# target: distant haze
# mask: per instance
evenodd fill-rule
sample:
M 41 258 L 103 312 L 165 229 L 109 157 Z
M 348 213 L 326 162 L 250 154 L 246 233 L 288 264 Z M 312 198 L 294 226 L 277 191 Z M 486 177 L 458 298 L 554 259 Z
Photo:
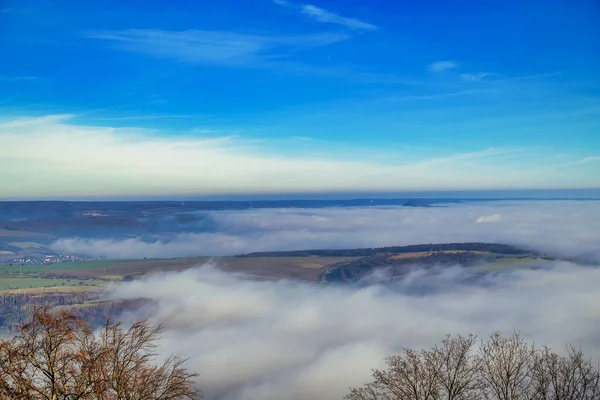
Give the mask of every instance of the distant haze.
M 120 240 L 108 237 L 94 238 L 61 238 L 52 246 L 55 251 L 111 258 L 169 257 L 201 255 L 232 255 L 256 251 L 372 247 L 428 243 L 476 241 L 505 243 L 532 248 L 557 255 L 600 260 L 600 200 L 578 201 L 574 200 L 489 201 L 439 204 L 445 207 L 415 208 L 399 206 L 301 209 L 260 209 L 208 212 L 195 233 L 165 235 L 162 239 L 146 240 L 135 238 Z
M 104 195 L 94 196 L 49 196 L 30 198 L 20 197 L 0 199 L 0 201 L 16 201 L 20 200 L 27 201 L 39 200 L 44 201 L 163 201 L 178 202 L 201 201 L 255 201 L 300 200 L 330 200 L 373 199 L 376 203 L 377 199 L 421 199 L 438 200 L 448 199 L 452 200 L 499 199 L 600 199 L 600 188 L 558 189 L 549 189 L 517 189 L 495 190 L 425 191 L 374 192 L 370 191 L 336 192 L 325 191 L 320 192 L 264 193 L 223 194 L 203 195 L 186 193 L 180 194 L 151 195 L 141 196 L 108 196 Z

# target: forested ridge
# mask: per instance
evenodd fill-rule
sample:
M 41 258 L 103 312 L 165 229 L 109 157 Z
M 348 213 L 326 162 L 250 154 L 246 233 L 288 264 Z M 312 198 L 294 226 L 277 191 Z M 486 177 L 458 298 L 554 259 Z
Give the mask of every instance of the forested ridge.
M 238 257 L 307 257 L 311 256 L 332 257 L 361 257 L 372 256 L 379 253 L 394 253 L 398 254 L 405 253 L 419 252 L 460 251 L 483 251 L 493 253 L 519 255 L 531 254 L 533 251 L 520 248 L 515 246 L 502 244 L 477 242 L 469 242 L 465 243 L 451 243 L 423 244 L 400 246 L 393 246 L 374 248 L 342 249 L 324 249 L 308 250 L 255 252 L 242 255 Z

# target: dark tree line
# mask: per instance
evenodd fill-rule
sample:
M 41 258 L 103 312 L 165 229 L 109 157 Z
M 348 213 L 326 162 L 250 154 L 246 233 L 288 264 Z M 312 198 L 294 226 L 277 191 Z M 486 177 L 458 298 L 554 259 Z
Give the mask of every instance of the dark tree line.
M 75 292 L 73 293 L 16 293 L 0 295 L 0 335 L 12 335 L 19 328 L 23 321 L 31 317 L 33 310 L 40 307 L 48 306 L 52 307 L 57 306 L 62 306 L 74 304 L 80 304 L 98 298 L 98 294 L 89 292 Z
M 449 252 L 433 251 L 414 258 L 394 258 L 399 253 L 378 253 L 372 256 L 368 256 L 353 260 L 338 262 L 324 267 L 319 275 L 318 280 L 324 282 L 338 282 L 355 281 L 379 268 L 386 268 L 390 270 L 391 276 L 397 278 L 405 275 L 411 271 L 413 266 L 417 264 L 422 268 L 428 268 L 433 266 L 452 265 L 460 265 L 466 267 L 473 266 L 479 263 L 488 262 L 492 262 L 496 256 L 491 256 L 478 253 L 471 251 Z
M 20 293 L 0 295 L 0 336 L 12 335 L 16 333 L 23 322 L 31 318 L 34 310 L 44 307 L 70 307 L 72 312 L 89 323 L 94 328 L 99 327 L 105 323 L 107 319 L 115 317 L 126 310 L 136 309 L 147 303 L 148 299 L 136 299 L 120 301 L 90 302 L 99 299 L 99 293 L 86 291 L 65 293 L 61 292 L 51 293 Z
M 239 257 L 299 257 L 320 256 L 324 257 L 328 256 L 335 257 L 364 257 L 373 256 L 379 253 L 394 253 L 399 254 L 417 252 L 433 252 L 459 250 L 460 251 L 482 251 L 499 254 L 524 255 L 531 254 L 531 251 L 509 245 L 492 243 L 471 242 L 467 243 L 452 243 L 424 244 L 400 246 L 395 246 L 375 248 L 345 249 L 324 249 L 308 250 L 288 251 L 258 252 L 242 255 Z

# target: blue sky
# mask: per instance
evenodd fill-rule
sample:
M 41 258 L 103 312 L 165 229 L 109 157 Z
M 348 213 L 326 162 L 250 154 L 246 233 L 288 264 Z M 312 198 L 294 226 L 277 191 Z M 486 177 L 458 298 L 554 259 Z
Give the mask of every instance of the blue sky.
M 359 0 L 299 2 L 280 0 L 117 1 L 3 0 L 0 13 L 0 105 L 0 137 L 7 145 L 0 156 L 14 167 L 0 174 L 8 198 L 116 194 L 128 188 L 129 194 L 290 192 L 340 190 L 414 190 L 600 187 L 600 6 L 595 0 L 467 1 L 373 1 Z M 84 148 L 103 143 L 96 154 L 79 161 L 92 171 L 107 165 L 123 174 L 75 174 L 66 162 L 43 156 L 49 140 L 75 143 L 68 135 L 87 138 Z M 190 147 L 218 155 L 213 162 L 240 164 L 232 171 L 221 175 L 206 165 L 190 161 L 173 168 L 167 160 L 199 157 Z M 150 147 L 163 162 L 156 178 L 135 169 L 153 166 L 143 151 Z M 106 161 L 104 154 L 118 154 L 140 162 Z M 32 160 L 48 174 L 41 184 Z M 149 181 L 131 186 L 133 177 Z M 24 139 L 31 151 L 21 152 Z M 179 174 L 183 168 L 196 174 Z

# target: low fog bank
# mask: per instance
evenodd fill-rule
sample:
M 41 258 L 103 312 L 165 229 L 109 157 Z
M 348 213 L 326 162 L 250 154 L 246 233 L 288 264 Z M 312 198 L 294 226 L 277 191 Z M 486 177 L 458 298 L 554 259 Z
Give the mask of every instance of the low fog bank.
M 124 240 L 64 238 L 54 243 L 53 249 L 58 252 L 110 258 L 174 257 L 207 255 L 220 256 L 259 251 L 372 247 L 429 243 L 477 241 L 504 243 L 529 247 L 555 255 L 600 260 L 600 201 L 494 201 L 457 204 L 450 204 L 446 207 L 418 208 L 400 207 L 374 207 L 307 209 L 267 209 L 210 213 L 212 232 L 176 235 L 161 241 L 147 242 L 137 238 Z
M 600 269 L 580 266 L 565 262 L 547 262 L 544 269 L 519 271 L 488 276 L 476 283 L 468 283 L 469 270 L 458 267 L 433 270 L 426 273 L 418 271 L 391 285 L 349 286 L 321 286 L 294 281 L 256 282 L 219 271 L 209 266 L 122 284 L 113 289 L 111 297 L 115 299 L 150 297 L 155 305 L 136 316 L 150 315 L 151 322 L 164 324 L 166 330 L 161 341 L 161 350 L 189 357 L 189 368 L 202 373 L 199 384 L 208 399 L 255 400 L 276 400 L 341 399 L 350 386 L 357 386 L 369 380 L 371 368 L 383 367 L 383 357 L 397 352 L 404 347 L 428 347 L 440 341 L 446 333 L 486 335 L 496 328 L 509 334 L 516 328 L 526 339 L 547 344 L 561 352 L 566 342 L 579 346 L 591 357 L 600 356 L 600 304 Z M 414 291 L 415 286 L 427 289 Z

